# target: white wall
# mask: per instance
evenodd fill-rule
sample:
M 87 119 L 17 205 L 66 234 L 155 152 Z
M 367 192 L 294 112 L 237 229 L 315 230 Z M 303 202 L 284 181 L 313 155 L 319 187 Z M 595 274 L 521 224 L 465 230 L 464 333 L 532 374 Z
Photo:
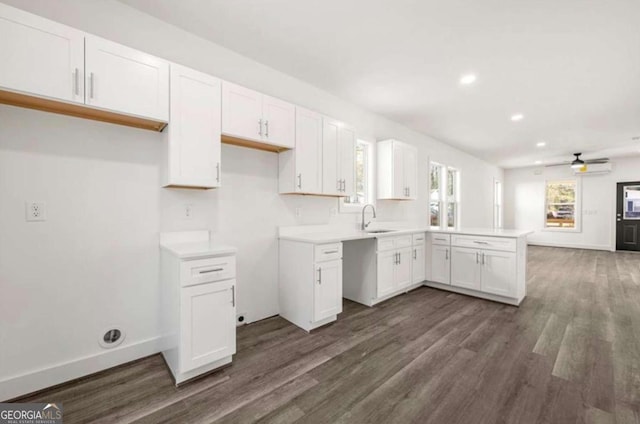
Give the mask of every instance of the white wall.
M 613 170 L 610 174 L 600 175 L 584 175 L 577 177 L 580 181 L 582 203 L 581 232 L 544 231 L 545 207 L 545 182 L 549 180 L 575 178 L 569 167 L 529 168 L 504 170 L 505 186 L 504 201 L 505 223 L 506 228 L 530 229 L 536 232 L 528 237 L 529 243 L 556 246 L 609 250 L 615 249 L 615 216 L 616 182 L 640 181 L 640 157 L 613 159 Z M 536 176 L 536 169 L 541 172 Z
M 223 187 L 217 190 L 200 191 L 159 188 L 159 161 L 163 137 L 156 133 L 0 105 L 0 346 L 0 399 L 34 389 L 155 351 L 157 331 L 158 232 L 206 228 L 214 230 L 216 237 L 238 246 L 238 312 L 247 312 L 249 322 L 277 314 L 277 227 L 281 225 L 356 222 L 357 214 L 331 216 L 338 200 L 329 198 L 277 195 L 277 154 L 223 145 Z M 393 137 L 416 145 L 419 150 L 419 200 L 412 202 L 379 202 L 379 219 L 427 222 L 427 158 L 462 170 L 462 224 L 470 227 L 491 226 L 493 178 L 502 178 L 502 170 L 432 139 L 345 102 L 328 93 L 139 12 L 120 3 L 108 0 L 8 0 L 4 2 L 80 29 L 168 59 L 341 119 L 357 128 L 359 137 L 374 140 Z M 109 325 L 120 325 L 128 332 L 120 353 L 111 351 L 106 356 L 96 342 L 102 330 Z M 49 219 L 41 224 L 24 222 L 24 202 L 28 200 L 46 201 Z M 184 204 L 193 204 L 194 217 L 188 221 L 181 217 Z M 302 217 L 294 217 L 295 208 L 302 208 Z

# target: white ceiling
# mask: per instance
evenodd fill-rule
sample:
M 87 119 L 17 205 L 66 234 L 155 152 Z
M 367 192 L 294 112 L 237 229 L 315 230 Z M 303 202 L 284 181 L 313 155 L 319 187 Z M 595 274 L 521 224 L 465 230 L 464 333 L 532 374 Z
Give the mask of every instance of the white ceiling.
M 352 102 L 503 167 L 531 166 L 536 159 L 546 162 L 571 159 L 573 152 L 582 151 L 586 159 L 609 151 L 611 155 L 640 154 L 640 141 L 631 138 L 640 135 L 640 0 L 235 0 L 120 0 L 140 10 L 322 88 Z M 466 73 L 477 74 L 476 84 L 459 86 L 459 78 Z M 509 119 L 514 113 L 523 113 L 525 118 L 516 124 Z M 535 146 L 540 140 L 548 144 L 544 149 Z

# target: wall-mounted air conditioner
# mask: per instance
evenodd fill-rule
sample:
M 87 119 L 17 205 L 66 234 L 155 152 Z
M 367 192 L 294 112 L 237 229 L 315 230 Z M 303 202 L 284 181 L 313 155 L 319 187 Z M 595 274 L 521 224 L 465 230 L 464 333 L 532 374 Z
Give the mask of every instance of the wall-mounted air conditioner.
M 612 163 L 604 163 L 602 164 L 588 164 L 582 168 L 574 169 L 574 175 L 598 175 L 607 174 L 612 171 Z

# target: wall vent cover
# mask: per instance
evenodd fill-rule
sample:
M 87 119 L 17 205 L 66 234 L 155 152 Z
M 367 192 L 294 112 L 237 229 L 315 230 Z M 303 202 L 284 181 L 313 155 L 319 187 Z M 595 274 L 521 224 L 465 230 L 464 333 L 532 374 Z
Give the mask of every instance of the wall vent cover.
M 117 346 L 121 344 L 124 339 L 124 333 L 120 329 L 116 328 L 106 329 L 103 334 L 99 340 L 100 345 L 104 348 L 112 348 Z

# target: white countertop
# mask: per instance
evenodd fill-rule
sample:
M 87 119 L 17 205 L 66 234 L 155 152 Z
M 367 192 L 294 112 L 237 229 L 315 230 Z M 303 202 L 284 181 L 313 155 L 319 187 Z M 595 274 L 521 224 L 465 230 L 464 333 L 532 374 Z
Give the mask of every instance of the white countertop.
M 354 228 L 345 227 L 315 226 L 279 227 L 279 239 L 317 244 L 367 239 L 391 237 L 406 234 L 421 232 L 435 232 L 439 233 L 482 236 L 501 237 L 515 238 L 524 237 L 533 231 L 521 230 L 493 229 L 485 228 L 466 228 L 442 230 L 428 227 L 413 226 L 402 223 L 394 227 L 394 225 L 378 225 L 371 229 L 387 229 L 392 231 L 381 233 L 372 233 L 364 232 Z
M 191 259 L 214 256 L 227 255 L 237 253 L 237 248 L 211 240 L 211 236 L 208 230 L 201 230 L 199 231 L 176 232 L 168 233 L 161 233 L 160 238 L 160 247 L 180 259 Z

